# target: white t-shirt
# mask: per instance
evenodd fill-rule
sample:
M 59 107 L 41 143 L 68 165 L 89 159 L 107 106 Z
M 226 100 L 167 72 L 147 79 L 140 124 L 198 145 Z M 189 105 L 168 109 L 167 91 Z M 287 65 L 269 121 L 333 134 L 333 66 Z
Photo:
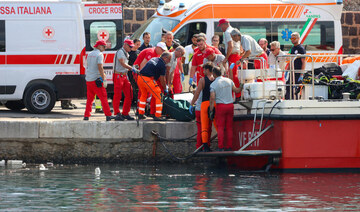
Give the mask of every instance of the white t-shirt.
M 189 64 L 190 60 L 189 62 L 190 58 L 192 59 L 194 53 L 194 49 L 192 48 L 192 44 L 188 45 L 185 47 L 185 64 Z
M 211 92 L 215 92 L 216 99 L 216 103 L 226 104 L 230 104 L 233 103 L 232 89 L 234 85 L 234 83 L 231 79 L 220 76 L 221 77 L 217 77 L 210 86 L 210 90 Z
M 229 26 L 224 33 L 224 42 L 223 40 L 225 47 L 225 51 L 227 54 L 228 43 L 230 40 L 233 44 L 233 48 L 231 53 L 240 53 L 240 45 L 241 47 L 240 41 L 236 42 L 233 41 L 231 37 L 231 32 L 234 28 L 230 26 Z
M 103 61 L 104 57 L 102 52 L 99 51 L 101 50 L 95 49 L 91 52 L 90 52 L 87 58 L 87 63 L 86 74 L 86 78 L 85 76 L 86 81 L 94 81 L 98 78 L 100 77 L 99 69 L 98 68 L 98 64 L 103 64 Z
M 269 67 L 275 69 L 275 65 L 276 59 L 275 55 L 271 52 L 270 53 L 268 59 Z M 286 64 L 286 62 L 287 58 L 285 57 L 281 57 L 279 58 L 278 59 L 278 66 L 281 70 L 285 70 Z M 287 55 L 282 51 L 280 49 L 278 56 L 285 55 Z
M 169 67 L 170 67 L 169 73 L 172 73 L 175 69 L 177 65 L 177 58 L 175 56 L 175 52 L 172 52 L 171 55 L 171 59 L 169 63 L 165 65 Z
M 246 35 L 242 35 L 241 38 L 241 45 L 243 48 L 243 49 L 245 52 L 249 50 L 251 51 L 250 57 L 255 57 L 262 53 L 264 51 L 256 41 L 255 39 L 250 36 Z
M 120 63 L 119 59 L 124 59 L 124 63 L 127 64 L 128 64 L 128 58 L 129 56 L 127 52 L 126 52 L 123 48 L 118 51 L 117 52 L 116 59 L 118 60 L 114 63 L 116 64 L 115 68 L 115 72 L 120 73 L 125 73 L 129 70 L 127 68 L 123 67 Z

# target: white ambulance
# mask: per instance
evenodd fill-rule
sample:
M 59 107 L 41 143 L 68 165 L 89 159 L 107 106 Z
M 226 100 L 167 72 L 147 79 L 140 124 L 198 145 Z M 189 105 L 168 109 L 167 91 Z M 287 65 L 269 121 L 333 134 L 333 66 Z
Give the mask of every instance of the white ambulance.
M 227 18 L 232 26 L 239 29 L 243 33 L 251 36 L 255 39 L 266 38 L 269 42 L 276 41 L 280 41 L 282 51 L 289 51 L 292 45 L 290 38 L 292 32 L 299 32 L 301 36 L 301 42 L 309 53 L 315 57 L 317 66 L 325 62 L 335 61 L 336 57 L 327 57 L 322 55 L 330 55 L 342 53 L 342 30 L 341 26 L 342 0 L 259 0 L 245 1 L 223 0 L 174 0 L 167 3 L 163 0 L 160 0 L 160 4 L 153 16 L 135 32 L 132 38 L 139 38 L 141 41 L 143 32 L 151 32 L 151 45 L 161 40 L 161 36 L 162 28 L 173 31 L 175 39 L 179 39 L 183 46 L 189 45 L 193 34 L 202 32 L 207 34 L 207 42 L 211 45 L 211 39 L 214 34 L 218 34 L 222 40 L 223 33 L 218 26 L 218 21 L 222 18 Z
M 26 107 L 31 113 L 46 113 L 52 110 L 56 100 L 86 97 L 85 62 L 86 52 L 90 52 L 97 39 L 105 40 L 108 45 L 105 55 L 105 65 L 108 69 L 107 74 L 111 76 L 112 65 L 115 51 L 121 47 L 123 34 L 122 11 L 122 4 L 111 4 L 83 3 L 79 0 L 33 0 L 29 1 L 1 1 L 0 8 L 0 100 L 8 109 L 20 110 Z

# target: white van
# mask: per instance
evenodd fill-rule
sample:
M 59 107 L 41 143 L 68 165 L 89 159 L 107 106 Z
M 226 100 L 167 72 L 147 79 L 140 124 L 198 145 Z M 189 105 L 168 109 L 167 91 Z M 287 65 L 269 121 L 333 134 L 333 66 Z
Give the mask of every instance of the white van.
M 52 110 L 56 100 L 84 97 L 86 96 L 85 70 L 85 61 L 86 51 L 91 51 L 97 39 L 104 39 L 108 44 L 109 48 L 105 60 L 106 64 L 112 63 L 113 55 L 116 49 L 120 48 L 122 39 L 122 9 L 121 4 L 111 4 L 83 3 L 79 0 L 38 0 L 36 1 L 2 1 L 0 7 L 0 100 L 10 109 L 19 110 L 25 107 L 32 113 L 46 113 Z
M 173 31 L 175 39 L 179 39 L 183 46 L 189 45 L 193 34 L 201 32 L 206 33 L 207 37 L 207 42 L 211 45 L 211 37 L 215 34 L 220 35 L 221 43 L 223 34 L 218 25 L 218 21 L 222 18 L 227 18 L 232 26 L 237 28 L 243 33 L 251 36 L 256 40 L 262 38 L 266 38 L 269 42 L 276 41 L 280 41 L 282 51 L 289 51 L 292 45 L 290 38 L 292 32 L 299 32 L 301 36 L 301 41 L 309 54 L 314 56 L 316 60 L 315 66 L 319 66 L 325 62 L 336 61 L 336 57 L 323 57 L 320 55 L 330 55 L 342 53 L 342 30 L 341 26 L 342 0 L 261 0 L 245 1 L 223 0 L 201 0 L 197 1 L 189 0 L 174 0 L 168 3 L 160 0 L 160 4 L 155 14 L 133 34 L 132 38 L 137 38 L 142 39 L 142 32 L 151 32 L 151 44 L 153 45 L 161 39 L 162 28 Z

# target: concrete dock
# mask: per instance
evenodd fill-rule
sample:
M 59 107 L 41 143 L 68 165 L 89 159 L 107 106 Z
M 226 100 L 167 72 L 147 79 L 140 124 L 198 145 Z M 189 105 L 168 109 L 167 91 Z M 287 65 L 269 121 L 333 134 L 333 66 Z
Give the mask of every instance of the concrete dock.
M 26 162 L 39 162 L 72 163 L 113 162 L 139 162 L 143 163 L 154 162 L 178 162 L 168 153 L 160 142 L 156 142 L 157 139 L 150 134 L 152 130 L 158 131 L 160 135 L 171 140 L 164 143 L 169 150 L 175 155 L 181 157 L 191 154 L 195 150 L 196 136 L 192 140 L 176 141 L 170 139 L 185 138 L 195 134 L 197 130 L 195 122 L 178 122 L 173 120 L 169 120 L 165 122 L 154 122 L 152 118 L 140 121 L 138 127 L 136 121 L 114 121 L 106 122 L 104 114 L 95 113 L 94 109 L 89 121 L 82 121 L 85 108 L 85 100 L 72 101 L 79 107 L 77 109 L 69 110 L 62 110 L 58 101 L 50 114 L 30 114 L 25 108 L 21 111 L 11 111 L 0 105 L 0 160 L 5 159 L 11 159 L 22 160 Z M 213 142 L 214 149 L 217 142 Z M 133 111 L 131 115 L 134 116 Z

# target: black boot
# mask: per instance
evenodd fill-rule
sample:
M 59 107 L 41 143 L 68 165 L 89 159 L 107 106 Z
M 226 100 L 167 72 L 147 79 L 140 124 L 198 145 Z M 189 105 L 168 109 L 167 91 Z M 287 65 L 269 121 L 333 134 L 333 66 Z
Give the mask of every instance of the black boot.
M 211 152 L 212 151 L 209 146 L 208 143 L 204 143 L 203 146 L 204 153 L 205 152 Z

